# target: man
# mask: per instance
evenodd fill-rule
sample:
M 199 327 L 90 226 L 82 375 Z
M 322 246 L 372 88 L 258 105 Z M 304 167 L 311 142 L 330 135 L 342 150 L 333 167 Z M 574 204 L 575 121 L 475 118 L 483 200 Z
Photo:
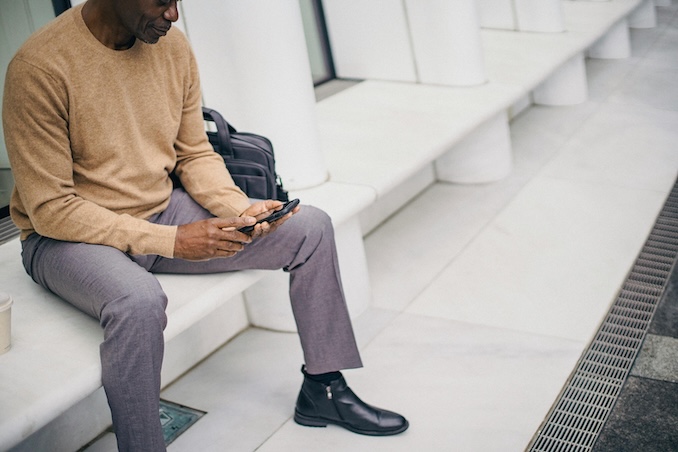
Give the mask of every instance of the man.
M 293 418 L 302 425 L 324 426 L 331 422 L 361 434 L 388 435 L 403 432 L 409 425 L 401 415 L 366 405 L 347 386 L 339 370 L 362 366 L 342 292 L 331 222 L 324 212 L 306 205 L 272 224 L 258 224 L 250 235 L 236 229 L 254 223 L 254 216 L 281 205 L 277 200 L 251 202 L 233 183 L 223 163 L 208 143 L 201 114 L 199 75 L 194 57 L 183 34 L 170 26 L 179 19 L 176 0 L 91 0 L 66 12 L 31 37 L 18 52 L 7 70 L 2 121 L 16 185 L 11 204 L 12 218 L 22 231 L 23 262 L 27 272 L 35 281 L 100 321 L 105 337 L 100 349 L 103 383 L 111 410 L 120 451 L 147 451 L 165 450 L 158 414 L 166 298 L 153 273 L 209 273 L 248 269 L 284 269 L 290 273 L 290 295 L 304 355 L 303 382 Z M 169 174 L 174 171 L 185 188 L 173 190 Z

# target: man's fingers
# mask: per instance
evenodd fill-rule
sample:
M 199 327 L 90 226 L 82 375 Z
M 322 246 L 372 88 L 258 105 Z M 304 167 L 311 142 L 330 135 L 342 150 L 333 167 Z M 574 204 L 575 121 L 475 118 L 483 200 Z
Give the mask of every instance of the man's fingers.
M 213 224 L 223 230 L 232 231 L 236 230 L 245 226 L 249 226 L 255 224 L 256 220 L 253 216 L 243 216 L 240 217 L 216 218 L 212 219 Z
M 236 230 L 241 227 L 254 224 L 255 219 L 251 217 L 236 218 L 213 218 L 179 226 L 176 233 L 174 256 L 180 258 L 191 260 L 202 260 L 217 257 L 230 257 L 243 250 L 245 245 L 253 240 L 249 235 Z

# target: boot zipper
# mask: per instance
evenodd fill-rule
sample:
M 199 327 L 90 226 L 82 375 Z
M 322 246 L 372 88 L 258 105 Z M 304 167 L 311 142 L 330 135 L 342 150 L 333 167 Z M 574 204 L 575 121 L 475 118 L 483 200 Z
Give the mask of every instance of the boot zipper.
M 333 395 L 332 394 L 332 390 L 330 386 L 327 386 L 326 388 L 327 398 L 330 400 L 332 400 Z

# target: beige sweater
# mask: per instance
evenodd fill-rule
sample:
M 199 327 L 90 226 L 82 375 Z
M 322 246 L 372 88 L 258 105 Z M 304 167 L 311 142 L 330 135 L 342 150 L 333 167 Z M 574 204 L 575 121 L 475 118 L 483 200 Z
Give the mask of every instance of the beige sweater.
M 16 185 L 11 202 L 11 216 L 25 238 L 33 232 L 59 240 L 109 245 L 131 254 L 156 254 L 173 257 L 176 226 L 155 225 L 145 220 L 166 208 L 172 189 L 169 173 L 175 168 L 187 192 L 200 204 L 216 216 L 237 216 L 250 205 L 247 197 L 235 186 L 220 157 L 212 149 L 206 137 L 202 118 L 199 76 L 195 60 L 185 36 L 174 28 L 156 44 L 148 45 L 138 40 L 130 50 L 115 51 L 104 46 L 90 33 L 82 18 L 81 5 L 67 11 L 31 37 L 18 52 L 9 66 L 4 90 L 3 123 L 6 143 Z

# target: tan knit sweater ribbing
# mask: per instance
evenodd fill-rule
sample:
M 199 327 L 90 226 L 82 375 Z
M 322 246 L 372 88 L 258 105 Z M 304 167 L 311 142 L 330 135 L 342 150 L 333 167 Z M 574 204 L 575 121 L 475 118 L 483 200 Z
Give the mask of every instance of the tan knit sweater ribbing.
M 119 52 L 106 48 L 87 29 L 78 6 L 67 11 L 28 39 L 9 65 L 4 91 L 3 122 L 6 143 L 16 185 L 11 202 L 11 213 L 24 238 L 34 232 L 60 240 L 110 245 L 130 254 L 156 254 L 173 257 L 176 227 L 151 224 L 146 219 L 166 208 L 172 188 L 168 175 L 175 166 L 185 188 L 195 200 L 215 215 L 225 217 L 238 215 L 250 205 L 248 199 L 234 184 L 223 163 L 207 141 L 202 120 L 199 77 L 194 57 L 183 34 L 174 28 L 156 44 L 150 45 L 137 41 L 131 49 Z

